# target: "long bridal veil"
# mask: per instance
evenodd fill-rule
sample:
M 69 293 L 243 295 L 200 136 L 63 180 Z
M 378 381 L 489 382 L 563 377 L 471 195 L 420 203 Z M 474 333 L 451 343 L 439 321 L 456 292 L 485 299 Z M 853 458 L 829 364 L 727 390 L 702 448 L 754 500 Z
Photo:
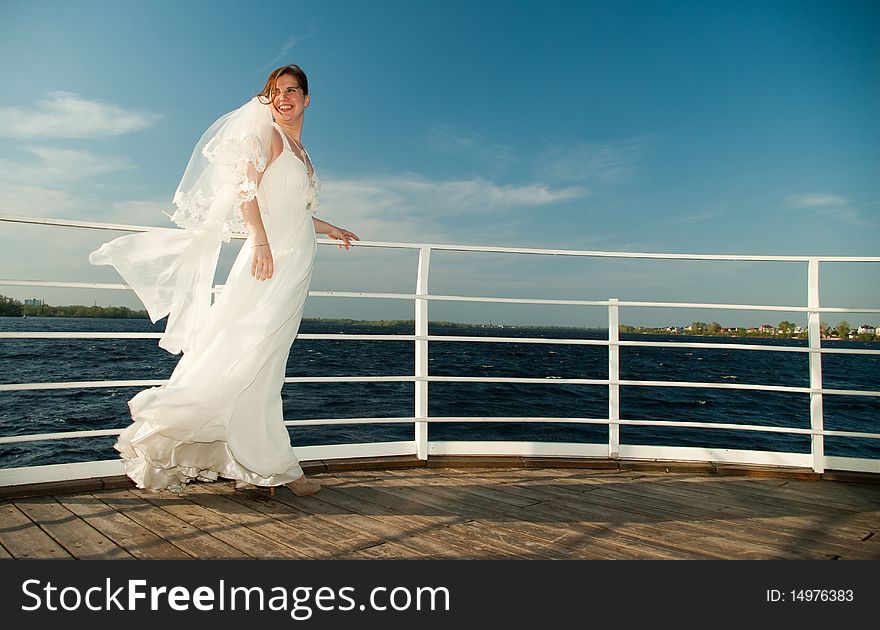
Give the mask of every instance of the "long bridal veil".
M 257 177 L 266 167 L 270 147 L 273 121 L 269 107 L 255 97 L 240 108 L 223 116 L 210 126 L 197 144 L 173 199 L 177 209 L 170 217 L 181 229 L 160 229 L 123 236 L 106 243 L 90 254 L 89 259 L 93 265 L 112 265 L 140 298 L 153 323 L 168 315 L 168 323 L 158 345 L 172 353 L 190 350 L 211 303 L 212 286 L 221 244 L 235 235 L 247 235 L 241 212 L 241 204 L 254 198 L 257 188 Z

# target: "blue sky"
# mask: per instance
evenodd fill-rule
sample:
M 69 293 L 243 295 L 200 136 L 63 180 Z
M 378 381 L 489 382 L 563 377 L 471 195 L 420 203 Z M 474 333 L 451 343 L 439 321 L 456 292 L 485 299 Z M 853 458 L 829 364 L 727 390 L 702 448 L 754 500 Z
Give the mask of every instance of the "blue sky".
M 169 226 L 164 214 L 195 143 L 209 123 L 250 98 L 278 64 L 299 63 L 309 75 L 312 98 L 303 138 L 323 180 L 321 217 L 353 230 L 366 240 L 523 246 L 616 251 L 880 256 L 880 4 L 873 2 L 614 2 L 447 1 L 151 2 L 0 2 L 0 213 Z M 796 305 L 805 303 L 805 265 L 609 261 L 439 253 L 432 261 L 431 291 L 448 294 L 587 299 L 624 299 Z M 0 225 L 2 278 L 117 282 L 113 269 L 90 267 L 87 253 L 115 234 Z M 415 257 L 409 253 L 321 248 L 313 289 L 414 291 Z M 480 306 L 440 303 L 431 305 L 431 319 L 602 325 L 602 309 Z M 831 265 L 823 273 L 823 299 L 830 305 L 879 306 L 879 264 Z M 623 323 L 656 325 L 714 319 L 725 325 L 771 323 L 800 314 L 624 311 Z M 363 318 L 413 316 L 408 302 L 311 299 L 305 315 Z M 139 304 L 126 292 L 2 287 L 0 293 L 20 298 L 36 296 L 55 303 Z M 849 323 L 880 322 L 878 315 L 852 315 Z M 236 249 L 223 252 L 227 268 Z

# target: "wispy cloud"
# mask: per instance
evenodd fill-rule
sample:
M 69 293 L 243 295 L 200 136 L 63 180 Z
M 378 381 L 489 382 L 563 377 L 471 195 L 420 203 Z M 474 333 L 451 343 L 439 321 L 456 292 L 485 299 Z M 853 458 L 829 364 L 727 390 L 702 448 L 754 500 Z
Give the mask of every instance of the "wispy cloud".
M 41 146 L 24 147 L 23 152 L 32 154 L 39 159 L 29 162 L 0 160 L 0 181 L 31 182 L 47 181 L 60 182 L 70 182 L 108 173 L 135 168 L 127 158 L 119 156 L 99 156 L 84 150 L 75 150 Z
M 679 224 L 692 223 L 713 220 L 724 216 L 723 211 L 710 211 L 677 218 L 673 222 Z
M 105 214 L 99 212 L 94 215 L 96 221 L 106 221 L 115 223 L 165 227 L 174 227 L 167 215 L 175 211 L 170 196 L 164 199 L 142 200 L 132 200 L 113 202 Z
M 392 191 L 417 203 L 432 200 L 429 205 L 436 205 L 436 209 L 447 215 L 480 212 L 492 212 L 519 207 L 537 207 L 574 199 L 583 196 L 585 191 L 578 187 L 570 187 L 554 189 L 543 183 L 539 183 L 516 186 L 510 185 L 499 185 L 481 178 L 462 180 L 440 181 L 409 177 L 394 177 L 382 182 Z
M 475 158 L 495 172 L 503 171 L 519 162 L 519 158 L 511 147 L 501 143 L 493 142 L 481 134 L 463 131 L 448 123 L 433 123 L 426 137 L 426 141 L 429 148 L 439 153 L 457 155 L 467 155 Z
M 322 185 L 322 210 L 331 222 L 343 224 L 369 240 L 431 241 L 474 242 L 473 228 L 480 219 L 497 222 L 497 216 L 505 216 L 505 226 L 514 219 L 513 213 L 539 209 L 582 197 L 586 191 L 579 187 L 554 188 L 544 183 L 536 183 L 518 186 L 502 185 L 480 178 L 453 180 L 432 180 L 416 174 L 362 179 L 343 179 L 325 178 Z M 491 241 L 498 244 L 503 235 L 494 232 Z
M 791 195 L 786 200 L 791 207 L 802 209 L 813 209 L 809 216 L 816 217 L 832 218 L 853 226 L 868 228 L 880 228 L 880 222 L 870 220 L 865 218 L 847 198 L 832 194 L 812 194 Z
M 317 17 L 313 17 L 309 22 L 307 28 L 307 32 L 303 35 L 291 35 L 281 47 L 278 53 L 266 64 L 260 70 L 261 73 L 268 69 L 277 67 L 279 63 L 289 63 L 287 56 L 290 50 L 299 44 L 317 34 Z
M 407 213 L 417 209 L 420 216 L 444 216 L 480 213 L 491 213 L 514 208 L 543 206 L 582 197 L 585 193 L 584 189 L 576 186 L 555 189 L 544 183 L 520 185 L 502 185 L 480 178 L 453 180 L 433 180 L 417 175 L 406 175 L 364 179 L 327 180 L 323 187 L 323 193 L 331 199 L 334 195 L 342 193 L 352 202 L 384 212 Z
M 34 108 L 0 107 L 0 137 L 25 138 L 51 137 L 56 138 L 83 138 L 119 135 L 148 127 L 159 119 L 159 115 L 145 112 L 129 111 L 112 104 L 89 100 L 69 92 L 57 91 L 49 94 L 49 98 L 37 102 Z
M 23 156 L 29 154 L 36 159 L 16 161 L 0 160 L 0 213 L 28 216 L 53 217 L 72 217 L 80 215 L 88 209 L 92 219 L 103 205 L 95 195 L 95 185 L 83 186 L 91 179 L 97 178 L 92 184 L 102 187 L 101 175 L 136 168 L 126 158 L 119 156 L 103 157 L 84 150 L 73 150 L 42 146 L 28 146 L 21 151 Z
M 12 182 L 5 182 L 0 188 L 0 213 L 13 215 L 53 217 L 65 216 L 72 210 L 76 210 L 82 207 L 81 201 L 67 191 L 34 185 L 21 184 Z
M 555 147 L 544 152 L 537 158 L 537 168 L 539 175 L 554 181 L 594 182 L 604 184 L 616 184 L 627 180 L 635 171 L 648 145 L 648 138 L 635 138 L 612 143 L 585 143 L 568 146 Z
M 788 203 L 793 206 L 798 208 L 817 207 L 838 207 L 847 205 L 847 199 L 836 195 L 828 194 L 803 194 L 799 195 L 792 195 L 787 198 Z

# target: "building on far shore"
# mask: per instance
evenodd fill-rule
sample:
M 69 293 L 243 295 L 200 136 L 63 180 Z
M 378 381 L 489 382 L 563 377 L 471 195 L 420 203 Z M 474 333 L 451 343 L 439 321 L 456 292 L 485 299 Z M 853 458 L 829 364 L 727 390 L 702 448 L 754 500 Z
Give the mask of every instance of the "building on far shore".
M 23 303 L 27 306 L 41 306 L 44 304 L 44 300 L 35 298 L 30 298 L 32 299 L 25 299 Z

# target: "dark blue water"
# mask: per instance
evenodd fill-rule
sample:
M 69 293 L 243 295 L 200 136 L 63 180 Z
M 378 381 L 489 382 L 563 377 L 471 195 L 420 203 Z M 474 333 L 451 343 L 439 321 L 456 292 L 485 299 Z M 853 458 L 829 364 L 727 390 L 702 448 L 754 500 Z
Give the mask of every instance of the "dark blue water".
M 608 350 L 601 346 L 434 342 L 430 344 L 429 373 L 438 376 L 540 377 L 548 384 L 460 383 L 430 383 L 429 414 L 433 416 L 540 417 L 608 417 L 608 387 L 553 383 L 554 378 L 607 378 Z M 169 377 L 178 359 L 157 347 L 157 339 L 6 339 L 0 340 L 0 383 L 148 379 Z M 807 354 L 733 350 L 724 347 L 741 339 L 623 335 L 623 339 L 654 341 L 713 341 L 717 349 L 621 347 L 621 379 L 809 386 Z M 764 425 L 810 428 L 808 394 L 690 388 L 621 387 L 621 418 Z M 0 436 L 125 427 L 130 421 L 126 402 L 141 388 L 105 388 L 0 392 Z M 343 417 L 404 417 L 413 415 L 414 384 L 392 383 L 314 383 L 285 385 L 283 392 L 285 420 Z M 413 342 L 297 340 L 288 361 L 287 376 L 412 375 L 414 359 Z M 809 437 L 722 430 L 621 426 L 621 442 L 639 444 L 809 452 Z M 511 440 L 607 443 L 607 427 L 556 423 L 438 423 L 430 426 L 431 440 Z M 111 437 L 0 445 L 0 468 L 115 458 Z M 412 439 L 412 425 L 296 427 L 290 430 L 294 446 Z M 161 332 L 164 322 L 154 325 L 145 320 L 42 318 L 0 318 L 0 330 L 55 331 Z M 825 429 L 880 432 L 880 397 L 824 396 Z M 880 355 L 827 355 L 823 356 L 824 387 L 857 390 L 877 389 Z M 431 325 L 430 334 L 447 335 L 602 339 L 607 333 L 582 329 L 451 327 Z M 305 321 L 301 333 L 413 334 L 412 325 L 388 326 Z M 826 437 L 827 455 L 880 458 L 880 440 Z M 798 340 L 749 339 L 747 343 L 773 345 L 804 345 Z M 837 347 L 880 348 L 877 342 L 827 342 Z

